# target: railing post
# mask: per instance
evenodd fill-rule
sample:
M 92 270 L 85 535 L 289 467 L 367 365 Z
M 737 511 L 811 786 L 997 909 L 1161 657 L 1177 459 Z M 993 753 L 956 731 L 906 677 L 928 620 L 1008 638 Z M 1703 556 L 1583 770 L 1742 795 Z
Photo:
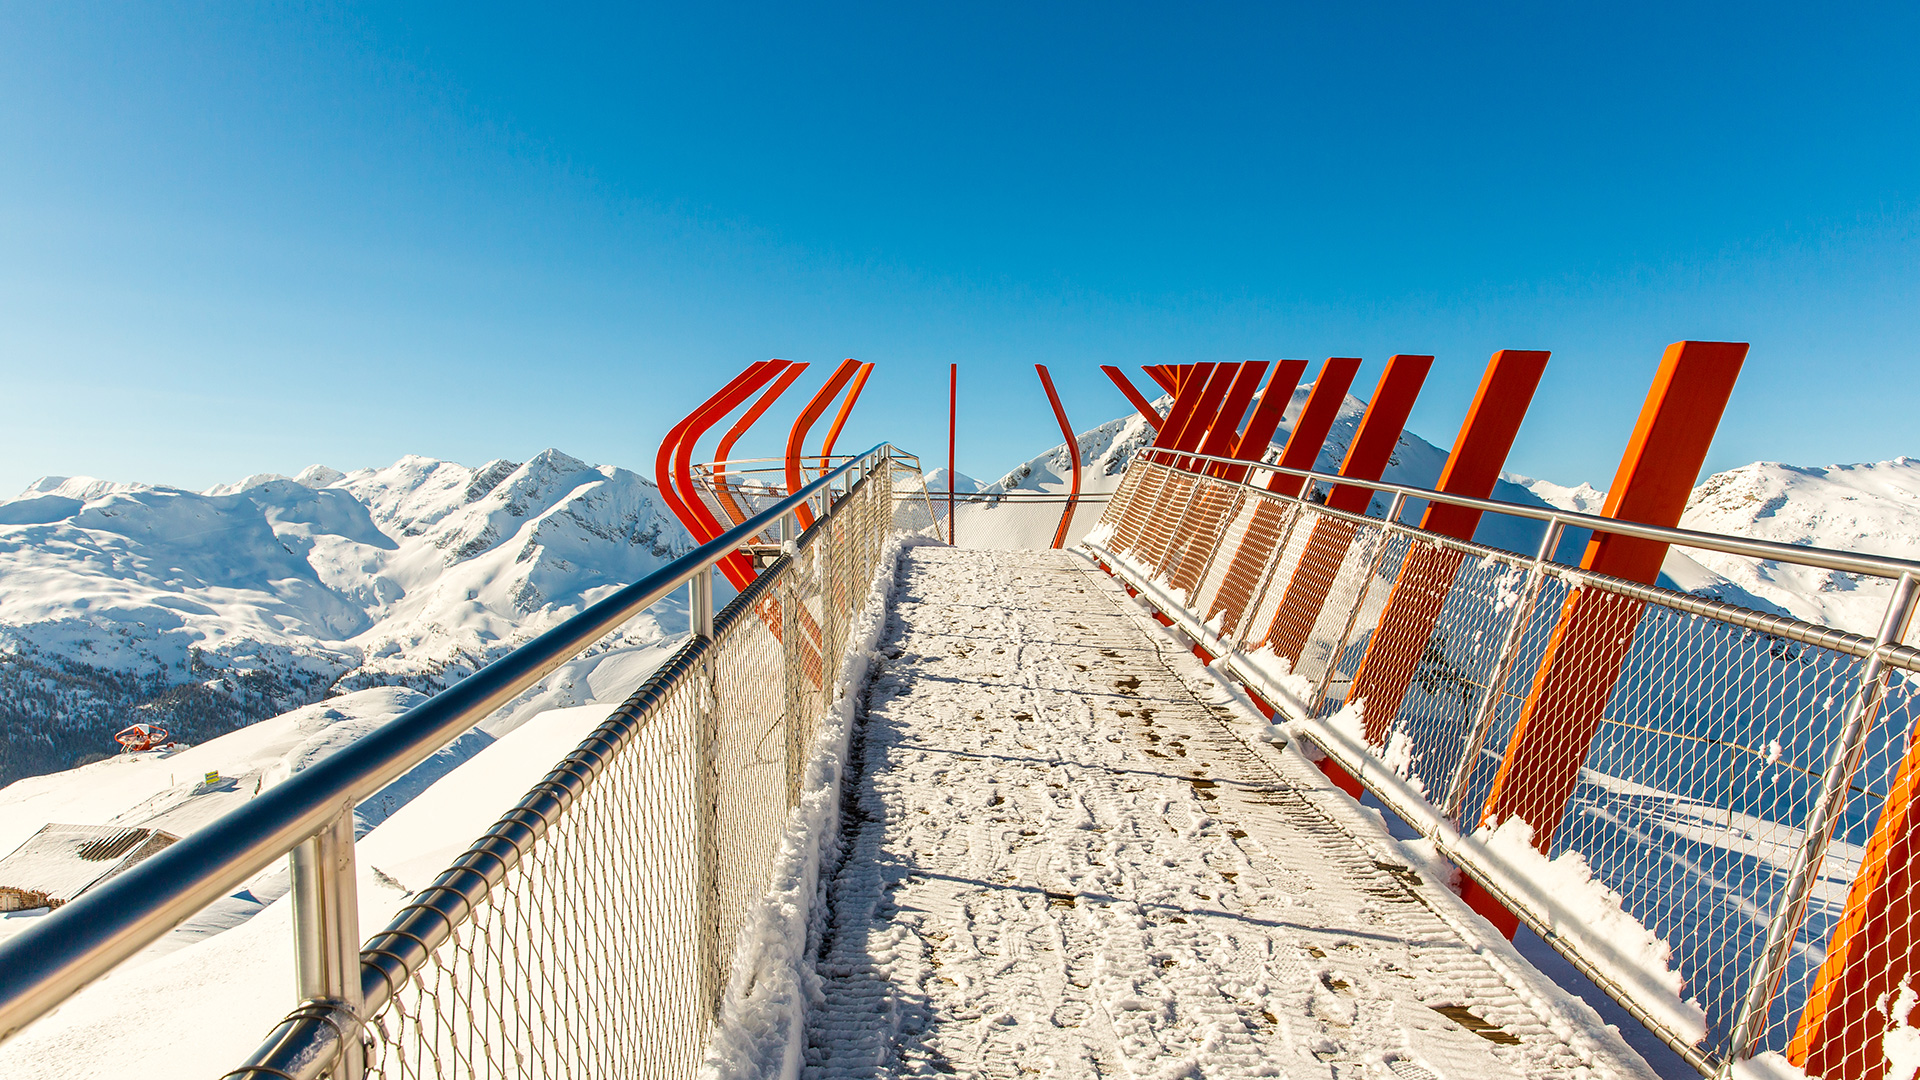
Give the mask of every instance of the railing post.
M 695 822 L 698 853 L 699 934 L 697 967 L 702 981 L 703 1020 L 710 1020 L 718 1014 L 725 986 L 730 942 L 720 942 L 717 909 L 719 900 L 720 840 L 718 833 L 718 741 L 719 719 L 715 665 L 713 577 L 711 565 L 696 572 L 689 579 L 691 633 L 706 643 L 696 675 L 694 745 Z
M 714 632 L 714 595 L 711 566 L 700 570 L 689 579 L 690 605 L 690 630 L 694 635 L 711 639 Z
M 1745 1000 L 1731 1034 L 1728 1053 L 1720 1074 L 1730 1076 L 1733 1062 L 1748 1057 L 1764 1031 L 1770 1006 L 1787 963 L 1836 822 L 1842 812 L 1884 694 L 1888 670 L 1883 656 L 1887 647 L 1901 642 L 1912 615 L 1917 582 L 1910 572 L 1899 579 L 1885 613 L 1873 653 L 1863 662 L 1858 690 L 1836 740 L 1818 796 L 1806 824 L 1801 845 L 1786 876 L 1787 886 L 1768 926 L 1766 942 L 1752 972 Z
M 1463 738 L 1462 756 L 1457 763 L 1447 791 L 1443 814 L 1457 824 L 1461 822 L 1461 811 L 1472 774 L 1489 735 L 1501 693 L 1520 648 L 1546 578 L 1546 568 L 1563 537 L 1564 523 L 1558 516 L 1550 518 L 1529 574 L 1526 594 L 1516 606 L 1516 612 L 1502 643 L 1480 704 Z
M 301 1001 L 325 1005 L 337 1024 L 343 1024 L 340 1059 L 332 1073 L 334 1080 L 361 1080 L 365 1072 L 365 1050 L 362 1034 L 364 1004 L 361 989 L 353 810 L 350 802 L 320 831 L 295 848 L 290 857 L 296 953 L 297 991 Z
M 1386 517 L 1386 523 L 1377 534 L 1375 550 L 1370 553 L 1367 570 L 1348 614 L 1344 628 L 1336 642 L 1308 707 L 1309 715 L 1318 715 L 1322 707 L 1333 676 L 1337 671 L 1339 657 L 1346 647 L 1372 584 L 1385 558 L 1391 534 L 1390 526 L 1397 522 L 1404 508 L 1405 492 L 1395 492 Z

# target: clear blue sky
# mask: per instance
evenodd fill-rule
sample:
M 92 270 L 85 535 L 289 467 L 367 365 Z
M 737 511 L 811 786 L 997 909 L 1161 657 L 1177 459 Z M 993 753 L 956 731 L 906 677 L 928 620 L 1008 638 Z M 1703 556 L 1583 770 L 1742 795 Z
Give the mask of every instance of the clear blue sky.
M 1551 348 L 1556 355 L 1509 467 L 1566 482 L 1608 482 L 1663 345 L 1683 337 L 1747 339 L 1754 349 L 1708 466 L 1769 459 L 1816 465 L 1920 453 L 1920 6 L 1745 5 L 1255 6 L 662 5 L 651 9 L 43 3 L 0 7 L 0 497 L 47 472 L 202 486 L 253 472 L 383 463 L 410 451 L 467 461 L 526 456 L 545 446 L 645 470 L 666 426 L 747 362 L 771 356 L 880 365 L 844 445 L 891 439 L 930 456 L 942 454 L 945 365 L 962 364 L 961 469 L 993 475 L 1056 437 L 1030 364 L 1051 364 L 1079 427 L 1127 411 L 1095 365 L 1360 354 L 1367 387 L 1393 351 L 1440 358 L 1411 427 L 1447 444 L 1492 349 Z

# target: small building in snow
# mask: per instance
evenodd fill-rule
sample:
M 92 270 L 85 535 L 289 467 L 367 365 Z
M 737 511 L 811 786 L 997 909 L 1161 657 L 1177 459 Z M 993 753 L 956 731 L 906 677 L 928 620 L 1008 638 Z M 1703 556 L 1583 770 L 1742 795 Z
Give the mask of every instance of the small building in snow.
M 48 824 L 0 862 L 0 912 L 60 906 L 178 840 L 178 836 L 156 829 L 135 827 L 55 824 Z

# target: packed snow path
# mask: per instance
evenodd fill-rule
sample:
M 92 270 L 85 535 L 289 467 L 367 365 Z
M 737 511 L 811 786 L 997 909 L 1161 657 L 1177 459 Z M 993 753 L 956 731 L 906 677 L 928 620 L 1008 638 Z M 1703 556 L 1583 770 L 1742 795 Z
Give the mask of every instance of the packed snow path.
M 1067 553 L 908 548 L 854 754 L 861 773 L 845 811 L 818 954 L 821 993 L 809 1013 L 804 1075 L 815 1077 L 961 1076 L 1274 1076 L 1400 1080 L 1651 1075 L 1621 1040 L 1484 933 L 1449 892 L 1423 877 L 1375 820 L 1333 791 L 1304 758 L 1259 740 L 1256 718 L 1086 560 Z

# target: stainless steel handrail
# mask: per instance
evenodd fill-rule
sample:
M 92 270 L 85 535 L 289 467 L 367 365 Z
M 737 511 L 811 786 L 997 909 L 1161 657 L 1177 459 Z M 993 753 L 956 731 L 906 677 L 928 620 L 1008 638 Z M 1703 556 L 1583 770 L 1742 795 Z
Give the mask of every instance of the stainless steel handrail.
M 433 754 L 614 629 L 684 585 L 798 506 L 869 470 L 892 449 L 884 442 L 718 537 L 596 603 L 318 763 L 45 917 L 32 929 L 0 945 L 0 1042 L 5 1040 L 275 860 L 332 831 L 354 806 Z M 350 970 L 335 971 L 336 980 L 351 979 L 357 992 L 359 940 L 353 940 Z M 346 967 L 345 957 L 314 959 Z
M 1920 561 L 1870 555 L 1651 525 L 1561 509 L 1528 507 L 1519 504 L 1449 494 L 1429 489 L 1282 467 L 1276 465 L 1148 446 L 1137 456 L 1201 461 L 1289 476 L 1335 485 L 1351 485 L 1378 492 L 1543 521 L 1558 520 L 1595 531 L 1756 558 L 1893 579 L 1909 574 L 1920 576 Z M 1170 460 L 1162 463 L 1177 468 Z M 1242 481 L 1240 486 L 1255 487 Z

